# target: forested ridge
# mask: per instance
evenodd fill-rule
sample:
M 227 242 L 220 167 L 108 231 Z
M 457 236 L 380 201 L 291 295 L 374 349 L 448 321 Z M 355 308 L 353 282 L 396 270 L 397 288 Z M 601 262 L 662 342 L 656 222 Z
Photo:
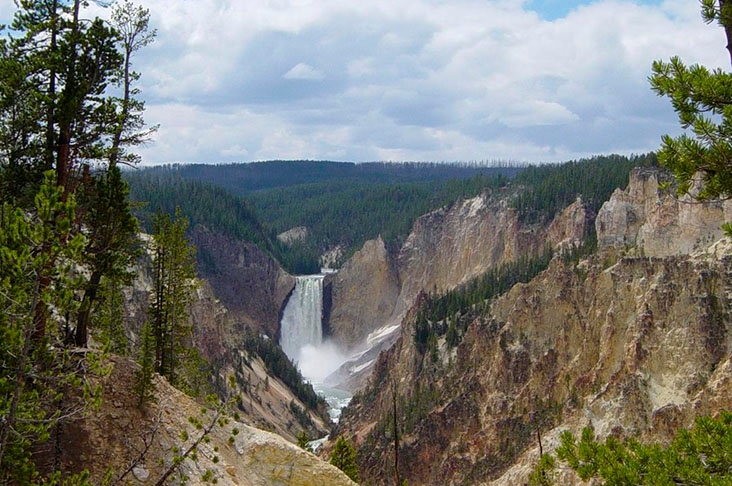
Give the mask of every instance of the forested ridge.
M 278 161 L 212 166 L 197 165 L 156 167 L 126 174 L 134 199 L 146 203 L 139 211 L 142 221 L 148 220 L 146 213 L 157 211 L 171 212 L 177 205 L 191 221 L 254 243 L 277 259 L 289 272 L 297 274 L 316 273 L 320 267 L 320 255 L 336 247 L 342 248 L 340 264 L 367 240 L 381 236 L 392 251 L 397 251 L 409 233 L 415 220 L 425 213 L 487 191 L 509 198 L 524 222 L 538 222 L 550 219 L 580 196 L 592 211 L 596 212 L 613 191 L 626 185 L 631 167 L 657 164 L 653 153 L 629 157 L 617 155 L 601 156 L 558 164 L 487 167 L 461 164 L 406 163 L 377 163 L 357 164 L 336 162 Z M 305 238 L 286 245 L 277 240 L 276 235 L 294 227 L 306 227 L 308 232 Z
M 159 211 L 170 212 L 178 205 L 193 225 L 199 224 L 254 243 L 277 259 L 289 272 L 297 274 L 316 273 L 320 268 L 319 256 L 333 247 L 341 246 L 345 258 L 367 241 L 380 235 L 395 249 L 408 234 L 415 219 L 424 213 L 485 190 L 505 186 L 510 177 L 520 170 L 516 167 L 475 167 L 464 165 L 443 166 L 435 164 L 359 164 L 327 162 L 274 161 L 250 164 L 257 170 L 246 171 L 246 165 L 221 166 L 172 166 L 140 170 L 126 173 L 131 189 L 131 198 L 141 203 L 137 212 L 143 222 L 149 220 L 149 214 Z M 297 226 L 305 226 L 310 234 L 305 240 L 283 245 L 275 235 Z M 235 191 L 229 191 L 235 176 L 223 177 L 231 171 L 244 173 L 248 182 Z M 279 187 L 269 187 L 274 184 L 273 175 L 283 175 Z M 195 179 L 195 174 L 205 174 L 202 179 Z M 272 174 L 267 172 L 271 164 Z

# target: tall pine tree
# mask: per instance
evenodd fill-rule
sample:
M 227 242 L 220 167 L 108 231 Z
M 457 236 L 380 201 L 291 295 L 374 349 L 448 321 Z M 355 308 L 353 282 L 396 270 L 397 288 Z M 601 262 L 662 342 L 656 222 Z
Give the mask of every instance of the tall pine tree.
M 188 220 L 180 215 L 180 210 L 176 210 L 175 218 L 171 218 L 169 214 L 159 214 L 154 218 L 153 253 L 153 275 L 154 287 L 150 311 L 150 317 L 155 346 L 155 370 L 165 377 L 174 385 L 180 385 L 179 372 L 182 365 L 181 361 L 191 352 L 186 344 L 191 334 L 192 329 L 188 322 L 188 308 L 192 300 L 196 286 L 195 275 L 195 250 L 185 237 L 185 232 L 188 226 Z

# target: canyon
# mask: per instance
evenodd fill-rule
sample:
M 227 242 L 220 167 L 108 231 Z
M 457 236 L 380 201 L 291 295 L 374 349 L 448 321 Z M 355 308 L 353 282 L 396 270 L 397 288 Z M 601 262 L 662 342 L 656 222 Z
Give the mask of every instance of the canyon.
M 389 484 L 393 475 L 393 407 L 399 427 L 399 476 L 412 484 L 520 484 L 526 481 L 542 450 L 551 452 L 563 430 L 577 431 L 591 423 L 599 435 L 664 440 L 702 414 L 713 414 L 726 406 L 732 392 L 729 325 L 732 261 L 732 246 L 720 228 L 732 212 L 727 202 L 700 203 L 674 195 L 671 175 L 660 169 L 639 168 L 632 171 L 627 189 L 617 189 L 595 215 L 580 198 L 547 221 L 526 221 L 510 204 L 511 193 L 498 191 L 462 201 L 419 217 L 400 249 L 389 249 L 381 237 L 368 241 L 336 272 L 321 277 L 323 338 L 353 358 L 324 381 L 356 394 L 330 437 L 346 436 L 358 446 L 361 478 L 370 484 Z M 222 275 L 201 284 L 191 314 L 196 328 L 193 340 L 218 371 L 217 383 L 234 374 L 239 391 L 249 394 L 242 420 L 292 440 L 305 429 L 312 436 L 324 436 L 331 428 L 324 410 L 309 410 L 258 358 L 241 350 L 242 335 L 250 331 L 280 343 L 283 317 L 297 281 L 259 248 L 195 227 L 192 239 Z M 418 350 L 414 337 L 420 306 L 428 296 L 456 289 L 490 269 L 537 254 L 553 247 L 556 257 L 538 277 L 453 319 L 461 325 L 459 344 L 452 346 L 440 335 L 432 352 Z M 597 240 L 597 251 L 576 261 L 562 257 L 589 238 Z M 293 402 L 306 411 L 314 425 L 304 428 L 287 404 Z M 578 482 L 569 471 L 562 471 L 563 483 Z M 145 292 L 144 276 L 137 287 Z M 131 307 L 130 316 L 142 313 Z

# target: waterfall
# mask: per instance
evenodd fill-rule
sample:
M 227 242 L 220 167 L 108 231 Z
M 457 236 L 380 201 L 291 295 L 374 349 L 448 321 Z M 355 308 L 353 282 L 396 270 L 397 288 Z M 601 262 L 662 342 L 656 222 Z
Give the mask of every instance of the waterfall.
M 301 363 L 301 354 L 304 347 L 308 346 L 319 347 L 322 343 L 322 305 L 323 275 L 313 275 L 296 277 L 296 284 L 292 294 L 289 299 L 283 313 L 280 328 L 280 345 L 287 356 L 295 363 Z
M 314 383 L 321 383 L 347 359 L 335 344 L 323 340 L 322 319 L 323 284 L 324 275 L 296 276 L 296 285 L 284 309 L 280 325 L 280 346 L 288 357 L 295 363 L 304 377 Z
M 331 418 L 335 421 L 339 419 L 341 409 L 347 405 L 351 397 L 349 393 L 322 385 L 327 377 L 341 366 L 347 358 L 336 345 L 323 339 L 322 322 L 323 290 L 324 275 L 296 276 L 296 285 L 284 309 L 280 325 L 280 346 L 288 357 L 296 364 L 302 375 L 314 385 L 315 389 L 329 403 Z

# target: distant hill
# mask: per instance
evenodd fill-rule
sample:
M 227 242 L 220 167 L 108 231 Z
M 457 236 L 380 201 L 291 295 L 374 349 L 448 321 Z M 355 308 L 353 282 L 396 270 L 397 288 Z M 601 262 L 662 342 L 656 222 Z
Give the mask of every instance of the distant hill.
M 371 184 L 389 184 L 431 181 L 444 181 L 454 179 L 467 179 L 477 175 L 514 177 L 524 165 L 508 163 L 496 163 L 491 165 L 462 163 L 434 163 L 420 162 L 390 163 L 380 162 L 360 163 L 325 161 L 309 161 L 305 160 L 289 161 L 274 160 L 274 161 L 218 165 L 205 164 L 167 165 L 143 170 L 152 174 L 174 172 L 184 179 L 192 179 L 210 183 L 225 188 L 234 194 L 245 195 L 251 192 L 309 184 L 315 184 L 335 181 Z
M 397 163 L 371 163 L 359 164 L 339 162 L 293 161 L 273 161 L 229 165 L 171 165 L 144 169 L 126 173 L 133 199 L 148 203 L 138 212 L 143 222 L 155 211 L 172 212 L 177 205 L 191 220 L 192 225 L 200 224 L 253 242 L 272 255 L 291 273 L 302 274 L 318 272 L 320 268 L 320 256 L 329 249 L 339 246 L 345 259 L 365 241 L 380 235 L 396 248 L 408 233 L 414 220 L 420 215 L 464 197 L 470 197 L 487 188 L 503 186 L 523 168 L 506 164 L 494 167 L 471 164 Z M 276 235 L 297 226 L 308 227 L 309 238 L 286 245 L 276 240 Z
M 320 256 L 331 249 L 340 248 L 340 264 L 368 240 L 381 236 L 392 250 L 396 251 L 407 236 L 416 218 L 430 211 L 479 194 L 511 187 L 516 187 L 515 207 L 526 220 L 537 221 L 552 217 L 556 210 L 564 207 L 580 195 L 592 208 L 608 198 L 615 188 L 624 186 L 631 168 L 638 165 L 656 165 L 655 154 L 628 157 L 613 155 L 549 165 L 525 166 L 506 163 L 493 166 L 473 164 L 401 163 L 356 163 L 321 161 L 275 161 L 225 165 L 172 165 L 142 169 L 127 174 L 133 199 L 150 202 L 145 211 L 171 211 L 178 205 L 194 224 L 202 224 L 254 243 L 273 256 L 292 274 L 316 273 L 320 267 Z M 296 227 L 307 227 L 307 237 L 286 245 L 277 240 L 276 235 Z

